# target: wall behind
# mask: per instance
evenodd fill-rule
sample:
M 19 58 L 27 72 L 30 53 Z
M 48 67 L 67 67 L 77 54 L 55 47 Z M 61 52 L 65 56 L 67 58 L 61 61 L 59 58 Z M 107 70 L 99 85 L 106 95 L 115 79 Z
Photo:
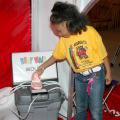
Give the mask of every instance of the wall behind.
M 31 24 L 30 13 L 30 0 L 21 0 L 23 1 L 17 0 L 0 0 L 0 88 L 7 86 L 12 86 L 12 76 L 11 53 L 14 52 L 21 52 L 30 51 L 31 49 L 31 35 L 30 28 Z

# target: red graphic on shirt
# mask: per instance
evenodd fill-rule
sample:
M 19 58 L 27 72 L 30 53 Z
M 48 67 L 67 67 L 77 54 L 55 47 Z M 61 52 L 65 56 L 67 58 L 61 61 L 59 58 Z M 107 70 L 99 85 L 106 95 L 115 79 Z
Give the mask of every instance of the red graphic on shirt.
M 76 53 L 79 57 L 81 59 L 86 58 L 84 59 L 88 58 L 88 55 L 86 53 L 86 48 L 82 46 L 80 46 L 76 48 Z

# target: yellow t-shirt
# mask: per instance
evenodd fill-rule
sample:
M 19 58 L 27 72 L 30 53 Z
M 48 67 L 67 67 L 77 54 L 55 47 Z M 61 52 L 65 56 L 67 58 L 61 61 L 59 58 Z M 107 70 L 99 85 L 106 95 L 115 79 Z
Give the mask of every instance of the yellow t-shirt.
M 84 32 L 84 31 L 80 34 L 75 35 L 71 35 L 69 38 L 65 38 L 61 37 L 55 48 L 53 52 L 53 57 L 60 60 L 64 59 L 68 59 L 67 60 L 71 66 L 74 72 L 78 72 L 76 73 L 82 72 L 100 64 L 103 63 L 103 59 L 107 56 L 107 53 L 103 43 L 101 37 L 95 29 L 91 26 L 87 26 L 87 31 Z

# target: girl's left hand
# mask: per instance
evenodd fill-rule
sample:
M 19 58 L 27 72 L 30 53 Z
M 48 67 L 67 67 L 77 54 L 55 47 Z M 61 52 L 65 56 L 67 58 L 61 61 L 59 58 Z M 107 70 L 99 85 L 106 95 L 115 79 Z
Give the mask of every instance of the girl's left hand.
M 107 85 L 111 84 L 112 80 L 112 77 L 110 73 L 106 73 L 105 80 L 106 78 L 106 85 Z

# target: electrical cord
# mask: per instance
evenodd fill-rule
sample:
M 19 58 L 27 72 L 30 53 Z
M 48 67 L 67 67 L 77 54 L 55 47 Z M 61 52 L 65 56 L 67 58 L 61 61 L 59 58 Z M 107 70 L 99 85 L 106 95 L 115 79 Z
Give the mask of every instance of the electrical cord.
M 27 81 L 23 82 L 16 86 L 12 88 L 12 91 L 11 89 L 10 94 L 13 94 L 14 92 L 22 87 L 23 87 L 24 84 L 32 82 L 30 81 L 25 82 Z
M 32 101 L 30 104 L 28 108 L 28 110 L 25 116 L 23 117 L 19 115 L 17 115 L 19 114 L 10 109 L 10 111 L 14 114 L 19 118 L 23 120 L 26 120 L 30 112 L 32 105 L 38 97 L 40 95 L 37 95 Z

